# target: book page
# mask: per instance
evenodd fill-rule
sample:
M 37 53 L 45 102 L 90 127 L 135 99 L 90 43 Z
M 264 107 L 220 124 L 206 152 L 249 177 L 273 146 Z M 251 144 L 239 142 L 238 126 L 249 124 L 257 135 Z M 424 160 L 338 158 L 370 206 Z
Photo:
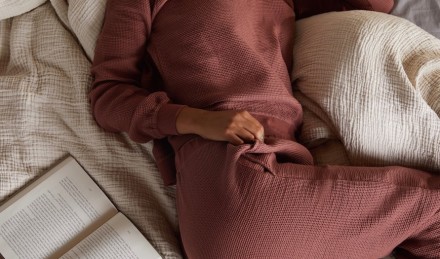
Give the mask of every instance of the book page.
M 16 195 L 10 200 L 0 207 L 0 253 L 6 258 L 55 258 L 64 253 L 118 212 L 111 202 L 91 178 L 73 158 L 69 157 Z
M 61 259 L 99 258 L 108 259 L 108 258 L 129 259 L 157 259 L 162 258 L 141 233 L 122 213 L 119 213 L 104 224 L 90 235 L 84 239 L 70 251 L 61 257 Z

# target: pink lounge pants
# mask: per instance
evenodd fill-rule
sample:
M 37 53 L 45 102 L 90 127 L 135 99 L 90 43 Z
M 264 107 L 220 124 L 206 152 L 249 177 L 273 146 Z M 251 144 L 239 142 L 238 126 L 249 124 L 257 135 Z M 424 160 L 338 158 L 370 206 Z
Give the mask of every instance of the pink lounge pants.
M 235 146 L 221 142 L 207 141 L 197 136 L 183 141 L 171 141 L 176 152 L 177 180 L 177 204 L 181 236 L 186 254 L 190 259 L 241 258 L 380 258 L 390 254 L 398 246 L 397 258 L 440 258 L 440 178 L 417 170 L 398 167 L 375 168 L 338 166 L 318 167 L 310 165 L 310 153 L 296 142 L 284 140 L 270 140 L 268 144 L 258 143 L 251 145 Z

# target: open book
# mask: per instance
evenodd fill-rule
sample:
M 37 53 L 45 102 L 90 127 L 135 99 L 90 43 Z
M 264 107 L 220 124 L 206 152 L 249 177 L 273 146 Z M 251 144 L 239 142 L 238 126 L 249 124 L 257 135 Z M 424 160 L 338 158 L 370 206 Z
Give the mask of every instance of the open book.
M 5 259 L 16 258 L 63 258 L 67 259 L 80 258 L 134 258 L 157 259 L 161 257 L 136 227 L 119 211 L 115 207 L 104 193 L 86 172 L 72 157 L 69 157 L 21 191 L 0 207 L 0 253 Z

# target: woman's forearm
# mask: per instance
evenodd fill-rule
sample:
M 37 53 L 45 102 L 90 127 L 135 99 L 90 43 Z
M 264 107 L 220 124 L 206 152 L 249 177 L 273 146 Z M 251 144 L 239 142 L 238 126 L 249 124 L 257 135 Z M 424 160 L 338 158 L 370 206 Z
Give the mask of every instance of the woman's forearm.
M 218 141 L 227 141 L 233 144 L 238 145 L 248 142 L 254 142 L 257 140 L 264 141 L 264 128 L 253 116 L 246 111 L 208 111 L 200 109 L 185 107 L 180 112 L 176 120 L 176 129 L 179 134 L 196 134 L 207 139 Z

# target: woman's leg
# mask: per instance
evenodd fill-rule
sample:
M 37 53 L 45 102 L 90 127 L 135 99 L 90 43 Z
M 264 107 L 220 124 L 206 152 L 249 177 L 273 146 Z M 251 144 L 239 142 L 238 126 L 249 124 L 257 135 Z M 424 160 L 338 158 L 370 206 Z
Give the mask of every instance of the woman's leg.
M 440 179 L 425 173 L 401 167 L 375 168 L 335 167 L 320 167 L 278 162 L 288 160 L 285 154 L 278 153 L 252 154 L 238 147 L 195 138 L 177 152 L 178 176 L 178 213 L 183 244 L 189 258 L 342 258 L 377 258 L 388 255 L 398 245 L 412 255 L 423 258 L 440 258 Z

